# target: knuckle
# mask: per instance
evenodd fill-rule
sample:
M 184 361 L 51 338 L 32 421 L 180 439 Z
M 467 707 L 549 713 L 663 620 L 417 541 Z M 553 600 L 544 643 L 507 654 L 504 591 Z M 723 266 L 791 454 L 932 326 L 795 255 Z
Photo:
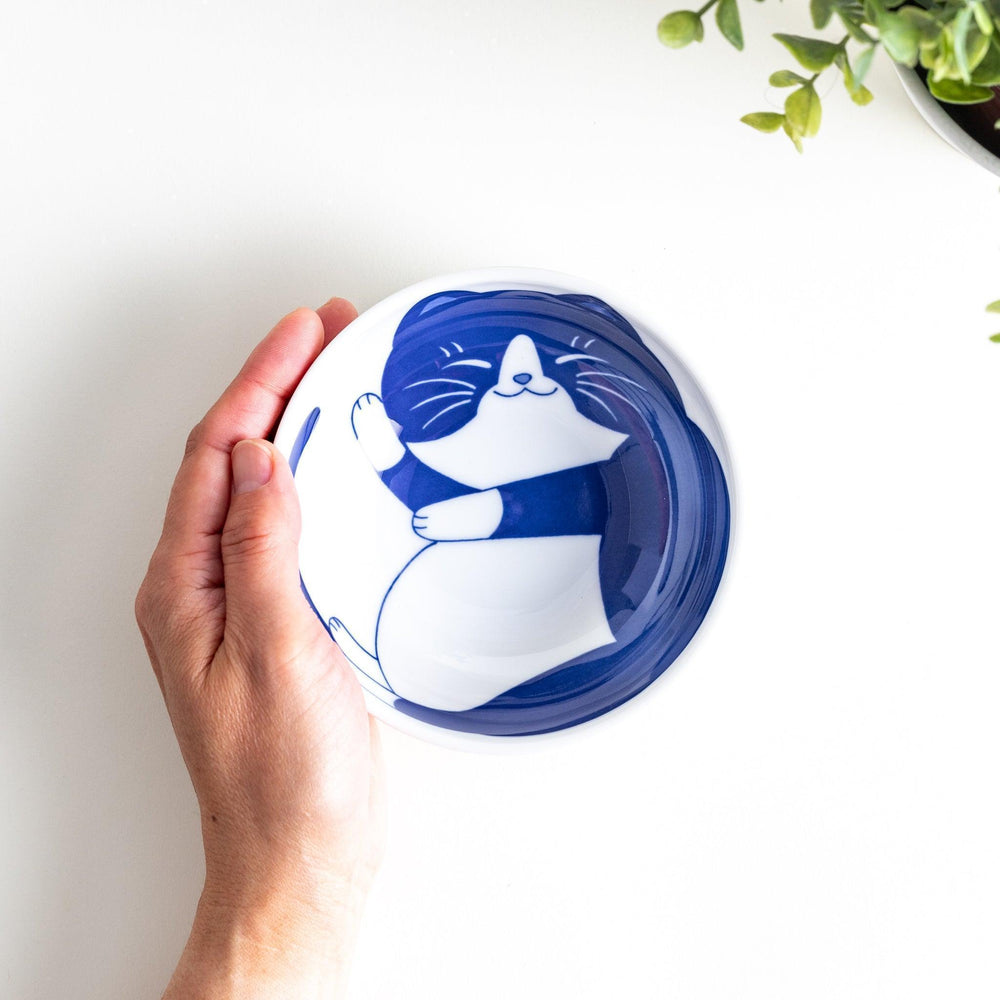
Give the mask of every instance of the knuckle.
M 141 583 L 136 595 L 134 603 L 134 613 L 136 621 L 141 630 L 145 631 L 153 615 L 153 600 L 148 575 Z
M 164 610 L 168 602 L 167 587 L 168 573 L 165 559 L 159 545 L 150 559 L 146 573 L 137 591 L 134 603 L 134 611 L 137 622 L 141 630 L 148 631 L 150 627 L 163 617 Z
M 276 540 L 268 525 L 259 517 L 252 515 L 231 516 L 222 533 L 221 546 L 223 560 L 230 563 L 253 560 L 267 554 L 276 548 Z
M 167 557 L 155 553 L 149 569 L 138 589 L 134 603 L 134 612 L 139 629 L 147 643 L 158 644 L 187 631 L 197 616 L 197 609 L 192 608 L 185 589 L 171 571 Z
M 168 584 L 163 576 L 150 571 L 140 586 L 136 596 L 134 609 L 137 622 L 141 631 L 147 635 L 159 632 L 170 621 L 172 604 L 168 590 Z
M 189 433 L 185 442 L 184 457 L 186 458 L 193 454 L 200 446 L 205 439 L 205 419 L 202 419 Z

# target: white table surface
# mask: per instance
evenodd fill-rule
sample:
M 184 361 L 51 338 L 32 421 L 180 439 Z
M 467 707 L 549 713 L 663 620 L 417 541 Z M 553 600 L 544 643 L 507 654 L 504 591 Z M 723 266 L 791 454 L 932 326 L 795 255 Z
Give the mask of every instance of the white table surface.
M 807 28 L 805 5 L 743 4 L 748 49 L 739 57 L 710 29 L 702 47 L 671 53 L 655 41 L 664 2 L 477 0 L 7 4 L 0 36 L 0 211 L 3 446 L 0 743 L 0 996 L 20 1000 L 158 997 L 184 941 L 203 874 L 196 804 L 131 613 L 185 436 L 256 341 L 281 314 L 339 292 L 365 307 L 405 284 L 438 273 L 497 263 L 547 267 L 591 277 L 646 306 L 705 385 L 724 423 L 736 466 L 740 525 L 730 572 L 709 627 L 641 705 L 577 741 L 526 756 L 488 757 L 438 749 L 385 729 L 392 806 L 388 856 L 371 901 L 355 967 L 351 997 L 366 998 L 972 998 L 997 996 L 1000 875 L 997 775 L 1000 351 L 982 307 L 1000 294 L 998 181 L 949 149 L 917 117 L 885 62 L 872 70 L 873 105 L 857 109 L 832 79 L 822 133 L 799 158 L 782 136 L 761 136 L 736 121 L 781 99 L 765 84 L 769 71 L 791 63 L 768 33 Z

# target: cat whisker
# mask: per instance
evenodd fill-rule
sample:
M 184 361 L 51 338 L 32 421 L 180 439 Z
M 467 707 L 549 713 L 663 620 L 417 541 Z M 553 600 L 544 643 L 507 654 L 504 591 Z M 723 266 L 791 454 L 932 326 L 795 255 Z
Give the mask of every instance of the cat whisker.
M 421 429 L 424 430 L 439 417 L 445 413 L 457 407 L 470 404 L 473 400 L 466 399 L 448 406 L 442 409 L 423 425 Z
M 456 342 L 451 342 L 452 346 L 454 346 L 459 353 L 463 353 L 463 348 Z
M 446 369 L 457 366 L 465 366 L 489 369 L 493 367 L 492 363 L 484 360 L 474 359 L 465 359 L 450 362 L 442 367 Z
M 642 414 L 642 412 L 636 404 L 626 396 L 606 386 L 590 382 L 579 382 L 578 385 L 585 385 L 597 389 L 614 396 L 625 402 L 639 413 Z
M 617 379 L 628 383 L 644 391 L 649 392 L 646 388 L 637 382 L 622 375 L 611 373 L 592 371 L 585 371 L 577 374 L 577 379 L 588 377 L 599 377 L 609 379 Z
M 579 334 L 572 339 L 570 346 L 571 348 L 575 347 L 577 342 L 579 339 Z
M 473 390 L 457 390 L 452 392 L 448 392 L 430 397 L 419 402 L 410 408 L 411 412 L 416 409 L 437 400 L 459 396 L 473 396 Z
M 408 389 L 423 385 L 435 383 L 447 383 L 460 385 L 473 390 L 476 388 L 474 384 L 463 380 L 450 378 L 433 378 L 418 381 L 403 387 L 404 389 Z
M 583 389 L 577 389 L 576 391 L 591 398 L 606 410 L 613 418 L 617 422 L 619 417 L 611 410 L 605 402 L 595 395 Z
M 588 350 L 593 342 L 594 342 L 594 338 L 591 338 L 593 339 L 587 341 L 583 346 L 583 350 Z
M 571 361 L 580 360 L 586 360 L 593 361 L 605 364 L 611 363 L 602 358 L 586 354 L 568 354 L 555 358 L 555 364 L 563 364 Z
M 451 352 L 448 351 L 445 347 L 441 346 L 439 346 L 439 350 L 440 350 L 444 353 L 447 358 L 451 358 Z

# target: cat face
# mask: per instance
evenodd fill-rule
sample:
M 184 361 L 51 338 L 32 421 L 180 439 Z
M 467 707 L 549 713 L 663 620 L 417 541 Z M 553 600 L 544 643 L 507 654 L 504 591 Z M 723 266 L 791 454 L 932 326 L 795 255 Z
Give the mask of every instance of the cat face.
M 461 291 L 441 292 L 415 304 L 398 325 L 383 372 L 381 397 L 402 441 L 429 466 L 471 487 L 513 481 L 607 459 L 626 438 L 645 450 L 658 447 L 649 439 L 653 394 L 676 391 L 664 370 L 643 346 L 631 324 L 602 301 L 593 297 L 506 290 L 481 293 Z
M 569 392 L 558 380 L 546 375 L 533 340 L 525 334 L 518 334 L 510 341 L 502 355 L 494 384 L 487 386 L 474 404 L 475 389 L 456 389 L 415 404 L 414 410 L 436 402 L 445 407 L 436 413 L 443 416 L 445 410 L 476 406 L 474 415 L 456 431 L 433 440 L 405 442 L 419 460 L 447 477 L 480 490 L 609 459 L 628 435 L 607 428 L 583 416 L 577 409 Z M 465 360 L 466 365 L 493 372 L 480 365 L 471 366 L 472 358 Z

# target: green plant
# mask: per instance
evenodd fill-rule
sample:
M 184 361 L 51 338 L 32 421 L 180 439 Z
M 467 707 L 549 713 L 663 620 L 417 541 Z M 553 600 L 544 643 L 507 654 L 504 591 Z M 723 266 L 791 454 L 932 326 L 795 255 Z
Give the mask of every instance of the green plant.
M 926 70 L 929 90 L 942 103 L 975 104 L 991 100 L 1000 84 L 1000 0 L 809 0 L 813 27 L 821 31 L 838 21 L 844 29 L 839 41 L 780 33 L 773 35 L 809 75 L 785 68 L 772 73 L 768 81 L 776 88 L 794 88 L 785 100 L 783 112 L 768 111 L 746 114 L 740 121 L 762 132 L 784 131 L 800 154 L 803 150 L 803 139 L 817 135 L 822 119 L 822 103 L 815 84 L 821 74 L 832 67 L 840 71 L 849 97 L 859 106 L 870 103 L 874 95 L 863 85 L 877 49 L 881 47 L 897 63 Z M 717 29 L 738 51 L 745 47 L 738 0 L 709 0 L 698 10 L 678 10 L 663 16 L 658 25 L 658 37 L 665 46 L 679 49 L 704 38 L 704 17 L 714 6 Z M 988 313 L 1000 314 L 1000 299 L 987 306 Z M 1000 344 L 1000 332 L 989 339 Z
M 822 119 L 822 105 L 815 81 L 830 67 L 839 70 L 850 98 L 860 106 L 871 102 L 873 94 L 863 84 L 878 47 L 900 64 L 925 68 L 930 92 L 941 101 L 957 104 L 983 103 L 994 97 L 992 87 L 1000 85 L 1000 0 L 810 0 L 810 12 L 815 29 L 822 30 L 839 21 L 844 34 L 837 40 L 779 33 L 774 36 L 809 75 L 784 68 L 770 75 L 771 86 L 792 89 L 781 112 L 767 111 L 747 114 L 740 120 L 761 132 L 783 131 L 801 153 L 803 139 L 817 135 Z M 658 23 L 658 39 L 668 47 L 681 48 L 704 37 L 704 17 L 714 6 L 716 23 L 723 36 L 739 51 L 744 45 L 738 0 L 710 0 L 697 11 L 679 10 L 668 14 Z
M 1000 299 L 987 306 L 987 312 L 992 313 L 1000 313 Z M 995 343 L 1000 343 L 1000 331 L 990 337 L 990 340 Z

